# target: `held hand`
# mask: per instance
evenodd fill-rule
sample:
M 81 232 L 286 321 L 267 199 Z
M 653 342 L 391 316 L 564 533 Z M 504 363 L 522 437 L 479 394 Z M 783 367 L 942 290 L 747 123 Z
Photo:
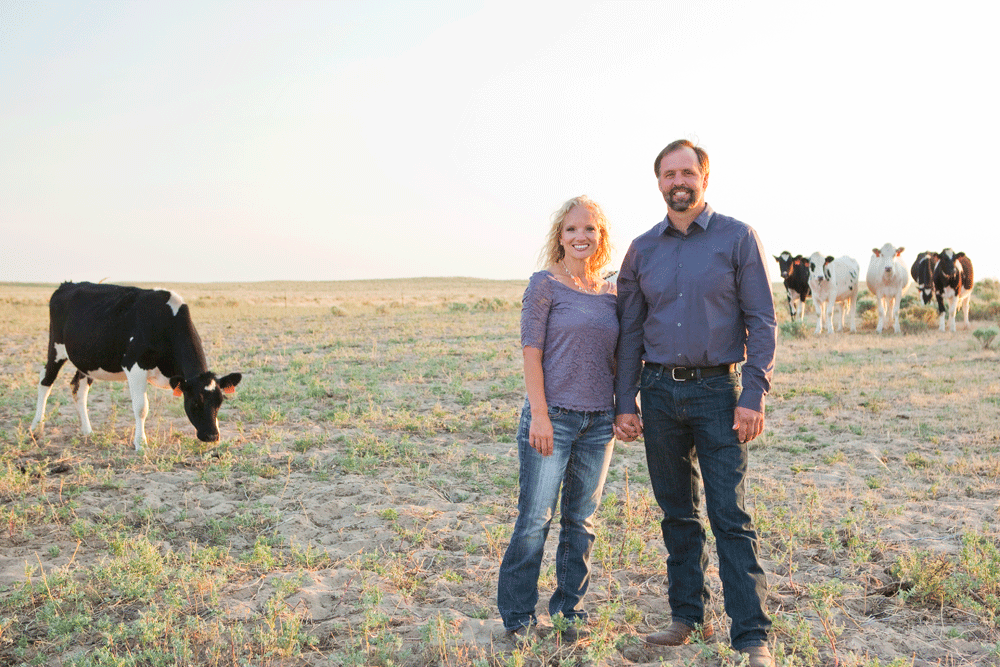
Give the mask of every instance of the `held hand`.
M 764 428 L 764 414 L 747 408 L 739 407 L 735 409 L 733 430 L 737 431 L 739 442 L 744 443 L 751 441 L 761 434 Z
M 547 414 L 543 413 L 537 417 L 532 415 L 529 431 L 529 445 L 543 456 L 550 456 L 553 452 L 553 428 L 550 420 Z
M 639 415 L 635 414 L 622 414 L 615 417 L 614 431 L 616 438 L 624 442 L 631 442 L 642 435 L 642 421 Z

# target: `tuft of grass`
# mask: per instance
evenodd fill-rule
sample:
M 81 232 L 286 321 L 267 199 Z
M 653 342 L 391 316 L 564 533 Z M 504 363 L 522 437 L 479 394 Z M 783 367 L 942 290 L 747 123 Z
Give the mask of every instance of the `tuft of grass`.
M 982 345 L 984 349 L 989 349 L 991 345 L 1000 335 L 1000 327 L 992 326 L 988 327 L 979 328 L 973 331 L 973 335 L 977 338 Z

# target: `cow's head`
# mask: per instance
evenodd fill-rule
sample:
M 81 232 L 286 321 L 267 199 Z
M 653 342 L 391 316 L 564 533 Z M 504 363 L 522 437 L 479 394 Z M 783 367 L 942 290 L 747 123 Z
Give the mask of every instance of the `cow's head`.
M 217 419 L 218 411 L 224 399 L 223 393 L 230 394 L 234 392 L 242 377 L 240 373 L 233 373 L 219 379 L 213 372 L 205 372 L 189 381 L 180 376 L 171 377 L 170 384 L 176 396 L 183 396 L 185 411 L 191 423 L 196 429 L 198 439 L 204 442 L 217 442 L 220 438 Z
M 780 255 L 773 256 L 779 265 L 780 274 L 782 278 L 788 278 L 791 273 L 792 257 L 788 251 L 783 251 Z
M 882 272 L 888 274 L 892 273 L 895 260 L 905 251 L 905 247 L 896 248 L 891 243 L 887 243 L 881 248 L 872 248 L 873 256 L 871 260 L 871 265 L 875 266 Z

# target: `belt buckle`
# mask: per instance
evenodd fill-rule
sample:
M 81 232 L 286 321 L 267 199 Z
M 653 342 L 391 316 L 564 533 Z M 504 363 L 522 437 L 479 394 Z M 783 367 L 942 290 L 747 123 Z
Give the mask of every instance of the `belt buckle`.
M 687 371 L 688 369 L 684 367 L 673 367 L 671 370 L 671 378 L 675 381 L 687 381 L 687 378 L 679 377 L 676 376 L 676 373 L 678 370 L 683 371 Z

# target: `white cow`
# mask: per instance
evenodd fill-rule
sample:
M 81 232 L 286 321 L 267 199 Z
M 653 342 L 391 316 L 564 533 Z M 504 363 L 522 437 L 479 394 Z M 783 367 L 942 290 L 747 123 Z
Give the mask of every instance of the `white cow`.
M 910 277 L 905 264 L 900 256 L 906 248 L 896 248 L 887 242 L 881 249 L 874 248 L 867 272 L 866 282 L 876 301 L 878 313 L 877 333 L 881 333 L 888 320 L 892 323 L 894 333 L 899 333 L 899 311 L 903 292 L 910 284 Z
M 856 332 L 856 306 L 859 289 L 860 268 L 858 262 L 852 258 L 845 256 L 835 259 L 831 256 L 825 257 L 818 252 L 809 257 L 809 283 L 817 316 L 816 334 L 822 333 L 824 317 L 826 319 L 828 333 L 834 333 L 833 313 L 836 302 L 842 305 L 840 331 L 844 330 L 845 317 L 850 310 L 850 332 Z

